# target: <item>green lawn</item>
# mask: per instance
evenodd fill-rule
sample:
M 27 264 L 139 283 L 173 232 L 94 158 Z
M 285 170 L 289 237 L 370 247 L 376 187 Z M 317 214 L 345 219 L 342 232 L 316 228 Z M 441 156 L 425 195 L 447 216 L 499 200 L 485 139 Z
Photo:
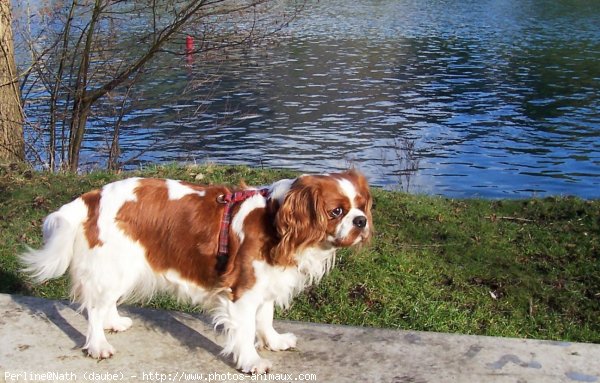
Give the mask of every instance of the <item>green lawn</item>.
M 371 244 L 360 250 L 340 252 L 337 267 L 319 286 L 313 287 L 297 298 L 289 309 L 277 311 L 278 318 L 317 322 L 471 334 L 549 339 L 600 343 L 600 202 L 564 197 L 521 200 L 459 200 L 386 191 L 375 188 L 373 192 L 375 201 L 374 215 L 376 234 Z M 137 175 L 177 178 L 198 182 L 236 184 L 243 179 L 249 184 L 264 184 L 279 178 L 294 176 L 293 172 L 226 166 L 160 166 L 129 173 L 94 172 L 84 176 L 45 173 L 0 166 L 0 291 L 54 298 L 68 298 L 68 280 L 63 278 L 35 286 L 19 273 L 16 255 L 27 246 L 38 246 L 41 241 L 40 223 L 48 213 L 86 191 L 116 179 Z M 182 310 L 198 310 L 164 297 L 156 297 L 148 306 Z

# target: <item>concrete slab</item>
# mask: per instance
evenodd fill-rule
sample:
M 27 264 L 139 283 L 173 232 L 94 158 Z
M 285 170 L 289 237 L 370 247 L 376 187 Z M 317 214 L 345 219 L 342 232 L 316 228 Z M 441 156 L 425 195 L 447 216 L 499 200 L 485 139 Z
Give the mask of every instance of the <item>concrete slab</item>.
M 108 334 L 109 340 L 117 350 L 117 354 L 110 359 L 99 362 L 83 355 L 80 349 L 85 340 L 86 320 L 67 302 L 0 294 L 0 381 L 13 382 L 36 381 L 70 381 L 93 382 L 120 381 L 192 381 L 237 382 L 241 381 L 324 382 L 600 382 L 600 345 L 575 343 L 484 337 L 287 322 L 275 322 L 277 330 L 294 332 L 299 338 L 298 350 L 278 353 L 261 351 L 262 355 L 273 361 L 274 369 L 271 374 L 255 377 L 238 373 L 228 359 L 219 356 L 220 348 L 211 324 L 205 316 L 174 312 L 127 307 L 121 309 L 135 321 L 133 327 L 124 333 Z

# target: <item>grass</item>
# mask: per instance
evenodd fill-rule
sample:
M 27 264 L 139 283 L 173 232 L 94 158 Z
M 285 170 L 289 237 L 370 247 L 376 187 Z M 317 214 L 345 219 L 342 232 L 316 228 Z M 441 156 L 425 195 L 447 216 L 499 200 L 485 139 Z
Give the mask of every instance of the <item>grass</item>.
M 316 322 L 485 335 L 600 343 L 600 202 L 566 197 L 520 200 L 459 200 L 386 191 L 374 188 L 376 236 L 370 245 L 357 251 L 342 251 L 336 268 L 320 285 L 312 287 L 296 299 L 291 307 L 277 312 L 278 318 Z M 294 176 L 290 171 L 264 170 L 235 166 L 153 166 L 134 173 L 95 172 L 82 176 L 37 172 L 21 168 L 0 167 L 0 292 L 33 295 L 51 298 L 68 298 L 68 279 L 60 278 L 36 287 L 19 273 L 16 255 L 27 246 L 39 246 L 41 242 L 40 225 L 48 213 L 84 192 L 115 179 L 138 175 L 176 178 L 205 183 L 235 184 L 243 179 L 249 184 L 264 184 L 279 178 Z M 178 303 L 167 297 L 158 296 L 146 306 L 189 311 L 198 309 Z

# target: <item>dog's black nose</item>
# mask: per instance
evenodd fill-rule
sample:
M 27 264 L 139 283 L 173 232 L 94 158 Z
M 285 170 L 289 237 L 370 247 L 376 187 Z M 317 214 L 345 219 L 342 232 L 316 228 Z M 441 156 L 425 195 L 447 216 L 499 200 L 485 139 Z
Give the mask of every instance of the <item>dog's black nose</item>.
M 364 216 L 358 216 L 353 219 L 353 225 L 357 227 L 358 228 L 364 228 L 367 224 L 367 218 Z

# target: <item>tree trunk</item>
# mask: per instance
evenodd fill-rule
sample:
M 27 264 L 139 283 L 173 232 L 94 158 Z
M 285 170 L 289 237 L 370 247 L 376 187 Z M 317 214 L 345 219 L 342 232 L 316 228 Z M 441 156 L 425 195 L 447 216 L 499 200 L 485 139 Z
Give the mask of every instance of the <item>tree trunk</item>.
M 88 98 L 88 78 L 91 60 L 92 50 L 96 25 L 102 12 L 102 0 L 96 0 L 93 11 L 92 16 L 87 32 L 86 39 L 78 72 L 76 83 L 74 101 L 70 127 L 69 158 L 69 170 L 73 172 L 78 171 L 80 151 L 85 133 L 87 121 L 90 113 L 93 101 Z
M 18 83 L 18 78 L 16 70 L 11 22 L 10 2 L 2 0 L 0 3 L 0 162 L 24 161 L 23 114 Z
M 92 104 L 77 100 L 75 102 L 75 108 L 72 113 L 72 117 L 70 129 L 71 134 L 69 146 L 69 170 L 73 172 L 77 172 L 79 164 L 79 157 L 87 122 Z

